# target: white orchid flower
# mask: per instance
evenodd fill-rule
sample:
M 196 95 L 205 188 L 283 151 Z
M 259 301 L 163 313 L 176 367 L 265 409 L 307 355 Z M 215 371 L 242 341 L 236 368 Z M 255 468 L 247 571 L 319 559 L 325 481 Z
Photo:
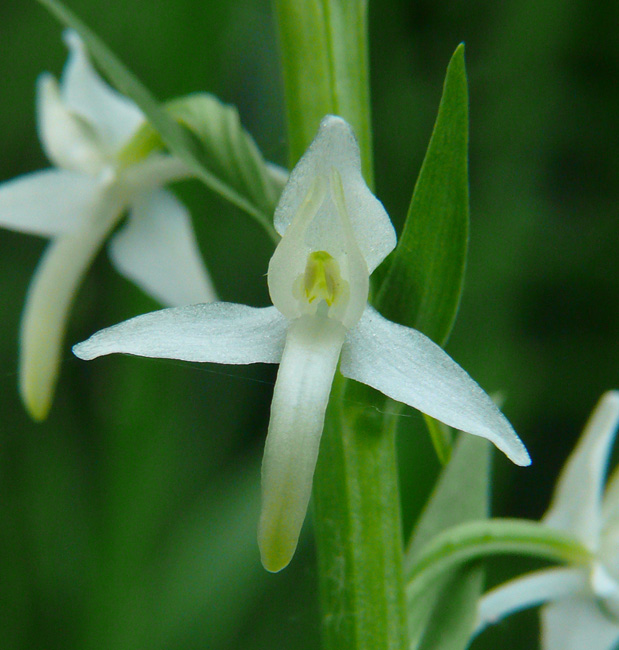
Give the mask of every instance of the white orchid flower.
M 604 490 L 606 470 L 613 442 L 619 423 L 619 391 L 611 391 L 603 395 L 586 426 L 580 441 L 568 460 L 558 482 L 550 509 L 541 520 L 548 526 L 571 534 L 590 550 L 592 559 L 589 565 L 547 569 L 530 573 L 506 583 L 488 592 L 481 600 L 479 605 L 477 631 L 513 612 L 546 603 L 541 612 L 542 647 L 547 650 L 611 650 L 619 646 L 619 469 L 614 471 Z
M 338 363 L 344 376 L 363 382 L 450 425 L 490 439 L 514 461 L 524 466 L 530 462 L 525 448 L 509 424 L 482 389 L 438 346 L 419 332 L 388 321 L 367 304 L 370 274 L 396 245 L 394 229 L 381 203 L 372 194 L 361 177 L 359 149 L 351 129 L 343 119 L 331 116 L 324 118 L 317 136 L 291 174 L 275 213 L 274 226 L 282 237 L 269 263 L 268 286 L 274 306 L 260 309 L 235 304 L 218 303 L 163 310 L 138 317 L 102 331 L 74 347 L 75 354 L 85 360 L 118 351 L 142 356 L 234 364 L 279 363 L 262 470 L 262 508 L 258 535 L 263 565 L 272 572 L 286 567 L 295 550 L 308 504 L 329 394 Z
M 20 389 L 24 403 L 34 419 L 44 419 L 49 409 L 59 369 L 62 341 L 72 299 L 93 258 L 128 209 L 129 220 L 111 239 L 109 252 L 116 269 L 161 303 L 168 306 L 211 301 L 215 296 L 209 277 L 202 263 L 188 211 L 169 191 L 161 189 L 166 183 L 188 177 L 189 173 L 181 161 L 169 155 L 151 154 L 131 166 L 122 162 L 121 152 L 144 121 L 143 115 L 135 105 L 106 85 L 91 66 L 85 47 L 76 33 L 68 30 L 64 36 L 70 52 L 60 85 L 49 73 L 40 77 L 37 90 L 38 130 L 43 147 L 54 168 L 28 174 L 0 185 L 0 226 L 23 232 L 46 236 L 52 240 L 38 266 L 29 289 L 21 324 Z

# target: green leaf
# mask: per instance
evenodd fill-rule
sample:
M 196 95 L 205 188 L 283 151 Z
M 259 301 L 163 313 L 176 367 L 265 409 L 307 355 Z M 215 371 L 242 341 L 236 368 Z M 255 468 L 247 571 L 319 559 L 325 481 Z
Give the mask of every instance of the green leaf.
M 466 521 L 483 519 L 488 516 L 489 500 L 490 445 L 487 440 L 467 435 L 461 435 L 450 462 L 444 469 L 412 536 L 405 558 L 406 571 L 412 571 L 423 548 L 437 535 L 449 528 Z M 422 650 L 461 650 L 466 647 L 474 624 L 475 607 L 483 585 L 483 570 L 478 564 L 458 568 L 452 573 L 446 573 L 429 586 L 420 598 L 408 599 L 407 604 L 411 648 Z
M 190 130 L 198 139 L 201 145 L 201 159 L 209 171 L 240 195 L 245 197 L 263 213 L 272 215 L 279 199 L 283 186 L 279 183 L 279 179 L 287 179 L 287 171 L 267 164 L 251 135 L 242 127 L 236 107 L 223 103 L 214 96 L 206 93 L 196 93 L 167 103 L 166 108 L 171 116 L 178 122 Z
M 379 311 L 389 319 L 421 331 L 440 345 L 444 345 L 452 329 L 459 305 L 463 282 L 468 242 L 469 212 L 468 173 L 468 95 L 463 43 L 456 49 L 448 67 L 436 123 L 413 194 L 404 228 L 395 250 L 389 258 L 373 302 Z M 441 424 L 426 416 L 426 421 L 439 461 L 444 464 L 449 456 L 450 441 L 442 434 Z
M 463 650 L 468 647 L 474 627 L 478 600 L 484 586 L 485 570 L 478 562 L 457 570 L 443 581 L 439 596 L 426 628 L 419 650 Z
M 376 297 L 375 305 L 387 318 L 421 331 L 440 345 L 444 345 L 452 328 L 459 304 L 466 259 L 469 214 L 467 149 L 468 145 L 468 96 L 464 57 L 464 46 L 460 45 L 454 53 L 448 68 L 438 115 L 430 142 L 414 192 L 403 231 L 395 251 L 389 259 L 387 270 Z
M 213 190 L 257 220 L 275 242 L 278 238 L 272 226 L 272 209 L 268 209 L 264 201 L 256 202 L 256 196 L 260 194 L 254 186 L 249 193 L 243 183 L 230 184 L 231 170 L 224 176 L 219 175 L 222 166 L 209 167 L 213 160 L 208 157 L 210 143 L 206 146 L 189 130 L 177 122 L 161 106 L 150 92 L 127 68 L 94 32 L 89 29 L 74 13 L 57 0 L 37 0 L 62 23 L 78 32 L 85 43 L 92 57 L 120 92 L 134 101 L 143 112 L 170 151 L 183 160 L 197 177 Z M 247 180 L 247 169 L 257 163 L 257 149 L 249 137 L 236 120 L 222 120 L 229 128 L 235 125 L 239 132 L 221 135 L 219 144 L 212 146 L 217 149 L 225 137 L 234 149 L 234 153 L 229 153 L 228 160 L 234 159 L 236 163 L 241 162 L 235 157 L 242 152 L 251 155 L 248 161 L 243 161 Z M 199 120 L 193 115 L 192 126 Z M 267 164 L 262 160 L 262 164 L 265 169 Z M 200 133 L 206 134 L 203 128 Z
M 449 461 L 452 453 L 453 438 L 451 428 L 439 421 L 431 417 L 426 414 L 422 414 L 430 435 L 432 442 L 440 463 L 445 466 Z
M 408 570 L 414 566 L 424 547 L 439 534 L 452 527 L 467 521 L 483 519 L 488 516 L 490 455 L 491 446 L 486 439 L 461 433 L 450 463 L 443 469 L 432 494 L 415 528 L 407 549 L 405 565 Z

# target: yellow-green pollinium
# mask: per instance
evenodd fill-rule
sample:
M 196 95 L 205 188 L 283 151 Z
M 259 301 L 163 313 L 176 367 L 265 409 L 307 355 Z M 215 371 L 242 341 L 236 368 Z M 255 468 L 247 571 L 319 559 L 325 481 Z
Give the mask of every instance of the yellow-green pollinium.
M 348 283 L 342 279 L 338 262 L 332 255 L 325 251 L 314 251 L 308 257 L 305 272 L 303 278 L 303 286 L 305 298 L 310 305 L 317 304 L 323 299 L 329 307 L 341 301 L 343 297 L 348 295 Z

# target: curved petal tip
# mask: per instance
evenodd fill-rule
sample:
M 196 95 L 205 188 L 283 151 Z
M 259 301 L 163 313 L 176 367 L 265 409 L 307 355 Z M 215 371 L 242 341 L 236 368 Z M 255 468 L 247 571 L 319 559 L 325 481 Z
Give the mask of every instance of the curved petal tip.
M 530 466 L 532 462 L 529 454 L 523 444 L 522 447 L 520 447 L 507 456 L 517 465 L 525 467 L 526 466 Z
M 29 377 L 24 377 L 23 374 L 20 378 L 19 389 L 20 396 L 25 409 L 33 421 L 41 423 L 47 418 L 53 400 L 54 380 L 51 386 L 45 382 L 37 382 L 35 378 Z
M 290 562 L 296 550 L 298 538 L 292 538 L 279 534 L 280 531 L 271 529 L 268 532 L 263 530 L 264 526 L 260 526 L 258 536 L 258 543 L 260 551 L 261 561 L 264 568 L 271 573 L 276 573 L 284 569 Z
M 72 346 L 72 351 L 75 356 L 83 360 L 91 360 L 97 357 L 97 355 L 93 353 L 88 344 L 90 339 L 76 344 Z

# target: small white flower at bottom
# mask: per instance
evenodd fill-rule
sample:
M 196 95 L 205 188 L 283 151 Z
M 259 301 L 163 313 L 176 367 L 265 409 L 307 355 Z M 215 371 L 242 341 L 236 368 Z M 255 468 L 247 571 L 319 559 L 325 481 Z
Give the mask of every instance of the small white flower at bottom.
M 589 420 L 578 444 L 569 458 L 559 479 L 550 508 L 542 520 L 547 526 L 571 534 L 591 551 L 592 562 L 587 566 L 562 567 L 537 571 L 512 580 L 488 592 L 480 601 L 476 634 L 511 613 L 542 604 L 541 617 L 542 647 L 546 650 L 612 650 L 619 645 L 619 471 L 615 470 L 604 490 L 606 468 L 619 423 L 619 391 L 610 391 L 603 395 Z

